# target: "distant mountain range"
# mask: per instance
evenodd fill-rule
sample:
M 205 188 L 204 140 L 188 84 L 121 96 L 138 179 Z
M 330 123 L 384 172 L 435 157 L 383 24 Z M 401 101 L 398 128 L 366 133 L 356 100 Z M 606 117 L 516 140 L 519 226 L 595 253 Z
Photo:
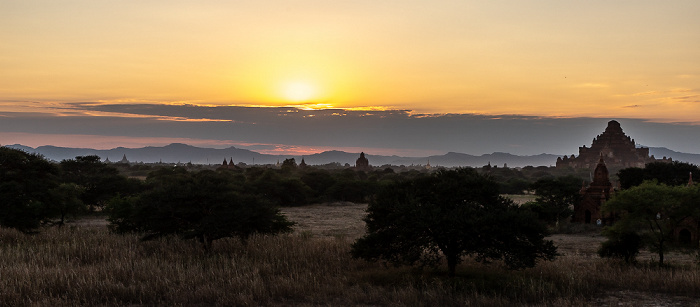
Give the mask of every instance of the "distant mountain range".
M 148 163 L 161 162 L 168 163 L 221 164 L 225 158 L 229 162 L 231 158 L 236 163 L 242 162 L 248 164 L 274 164 L 288 158 L 295 158 L 298 164 L 301 160 L 302 156 L 287 155 L 270 155 L 233 147 L 222 149 L 202 148 L 184 144 L 174 143 L 163 147 L 126 148 L 120 147 L 107 150 L 45 146 L 34 148 L 17 144 L 5 146 L 44 155 L 49 160 L 60 161 L 64 159 L 71 159 L 77 156 L 94 155 L 100 156 L 104 160 L 108 159 L 113 162 L 120 161 L 124 156 L 131 162 L 141 162 Z M 424 165 L 452 167 L 459 166 L 481 167 L 488 164 L 500 166 L 506 165 L 510 167 L 539 166 L 554 166 L 559 155 L 545 154 L 522 156 L 498 152 L 478 156 L 461 153 L 450 152 L 443 155 L 436 155 L 425 157 L 412 157 L 388 156 L 365 154 L 372 166 L 391 165 Z M 302 157 L 309 166 L 336 163 L 353 165 L 360 154 L 340 151 L 328 151 Z M 681 153 L 664 148 L 650 148 L 650 153 L 657 158 L 670 157 L 678 161 L 700 164 L 700 154 Z

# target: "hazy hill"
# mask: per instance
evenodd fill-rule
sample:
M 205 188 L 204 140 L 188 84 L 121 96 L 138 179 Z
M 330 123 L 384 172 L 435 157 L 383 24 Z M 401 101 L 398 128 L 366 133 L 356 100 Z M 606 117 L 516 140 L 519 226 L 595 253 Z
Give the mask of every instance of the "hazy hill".
M 683 153 L 671 150 L 666 148 L 660 147 L 650 147 L 650 155 L 654 155 L 654 157 L 658 159 L 664 157 L 671 157 L 675 161 L 687 162 L 693 164 L 700 165 L 700 154 Z
M 108 158 L 112 162 L 120 161 L 124 155 L 131 162 L 160 162 L 173 163 L 180 162 L 184 163 L 191 162 L 197 164 L 221 164 L 225 158 L 229 162 L 232 158 L 235 164 L 241 162 L 248 164 L 274 164 L 287 158 L 295 158 L 297 162 L 301 162 L 302 156 L 282 155 L 267 155 L 248 150 L 231 147 L 223 149 L 202 148 L 184 144 L 175 143 L 162 147 L 125 148 L 119 147 L 107 150 L 100 150 L 84 148 L 70 148 L 51 146 L 42 146 L 35 148 L 19 145 L 9 145 L 7 146 L 41 154 L 51 160 L 58 161 L 85 155 L 99 155 L 103 160 Z M 506 164 L 510 167 L 537 166 L 554 166 L 558 155 L 545 154 L 522 156 L 499 152 L 477 156 L 461 153 L 450 152 L 443 155 L 435 155 L 427 157 L 412 157 L 388 156 L 365 154 L 372 166 L 391 165 L 425 165 L 429 162 L 433 166 L 443 166 L 447 167 L 462 166 L 480 167 L 489 163 L 500 167 Z M 360 153 L 351 153 L 340 151 L 327 151 L 320 153 L 303 156 L 306 163 L 312 165 L 318 165 L 331 163 L 354 164 Z M 700 154 L 681 153 L 664 148 L 650 148 L 650 153 L 659 158 L 664 156 L 673 158 L 674 160 L 700 164 Z

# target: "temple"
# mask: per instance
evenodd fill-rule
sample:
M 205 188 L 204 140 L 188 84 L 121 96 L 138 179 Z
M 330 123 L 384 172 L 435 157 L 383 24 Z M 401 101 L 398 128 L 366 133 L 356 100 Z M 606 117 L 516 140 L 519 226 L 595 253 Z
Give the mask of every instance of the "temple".
M 594 173 L 593 180 L 588 187 L 582 186 L 580 193 L 581 197 L 580 202 L 574 204 L 574 213 L 572 219 L 573 222 L 588 224 L 594 222 L 606 225 L 611 225 L 614 220 L 614 215 L 604 216 L 601 210 L 602 205 L 614 195 L 614 190 L 609 178 L 609 173 L 603 156 L 601 152 Z
M 222 165 L 218 168 L 221 169 L 238 169 L 238 166 L 235 165 L 231 157 L 229 162 L 224 158 Z
M 125 154 L 124 154 L 122 159 L 119 161 L 115 163 L 119 164 L 130 164 L 130 161 L 127 159 Z
M 358 170 L 362 170 L 366 171 L 367 170 L 371 170 L 368 159 L 365 156 L 364 152 L 361 152 L 360 156 L 356 161 L 355 168 Z
M 607 167 L 613 169 L 620 169 L 630 167 L 638 167 L 643 168 L 648 163 L 660 161 L 667 162 L 672 162 L 670 158 L 657 159 L 653 156 L 649 156 L 649 148 L 643 147 L 637 148 L 633 139 L 624 134 L 619 122 L 611 120 L 604 132 L 593 139 L 591 147 L 579 147 L 579 153 L 578 157 L 571 155 L 557 158 L 556 167 L 561 168 L 569 167 L 576 168 L 585 168 L 592 169 L 596 164 L 600 155 L 604 156 Z

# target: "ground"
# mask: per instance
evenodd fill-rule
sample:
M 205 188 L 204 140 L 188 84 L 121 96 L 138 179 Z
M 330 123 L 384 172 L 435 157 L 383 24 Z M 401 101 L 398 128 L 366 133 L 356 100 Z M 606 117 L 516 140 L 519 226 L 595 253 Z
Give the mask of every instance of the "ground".
M 300 207 L 283 208 L 282 212 L 291 220 L 296 222 L 295 232 L 304 233 L 319 238 L 343 237 L 354 239 L 363 235 L 365 231 L 363 219 L 366 214 L 367 205 L 363 204 L 343 203 L 329 203 L 316 205 Z M 654 293 L 635 291 L 611 289 L 590 300 L 591 305 L 600 306 L 700 306 L 696 298 L 660 293 Z M 597 257 L 597 249 L 605 239 L 597 230 L 589 230 L 579 234 L 557 234 L 547 237 L 557 245 L 559 253 L 567 255 L 574 255 L 586 258 Z M 670 263 L 693 265 L 694 259 L 690 255 L 675 253 L 670 253 L 666 257 Z M 640 261 L 655 259 L 655 254 L 643 250 L 639 257 Z M 529 199 L 517 199 L 516 201 L 528 201 Z
M 507 306 L 512 301 L 538 303 L 547 306 L 699 306 L 700 275 L 695 254 L 668 253 L 667 259 L 671 267 L 664 269 L 653 266 L 655 255 L 645 251 L 639 257 L 640 265 L 631 267 L 600 259 L 595 252 L 604 238 L 597 227 L 590 225 L 564 225 L 574 233 L 550 235 L 561 255 L 556 261 L 538 264 L 535 268 L 521 271 L 508 271 L 496 265 L 481 265 L 469 260 L 462 263 L 460 281 L 467 291 L 456 291 L 440 277 L 441 269 L 416 275 L 405 269 L 394 269 L 349 258 L 349 244 L 365 233 L 364 217 L 367 205 L 338 202 L 307 206 L 282 208 L 282 213 L 296 223 L 293 234 L 274 237 L 256 237 L 244 249 L 238 240 L 220 240 L 213 255 L 205 256 L 197 243 L 168 238 L 151 242 L 139 242 L 136 234 L 121 236 L 107 233 L 104 217 L 91 217 L 73 221 L 61 230 L 52 228 L 32 237 L 0 228 L 0 251 L 3 261 L 0 265 L 0 305 L 25 305 L 28 297 L 40 300 L 35 305 L 71 305 L 78 302 L 111 305 L 165 305 L 177 302 L 182 305 L 194 302 L 204 302 L 239 305 L 251 304 L 284 305 L 401 305 L 405 303 L 437 305 L 463 300 L 498 306 Z M 488 286 L 481 287 L 480 283 L 497 285 L 501 296 L 483 296 Z M 189 294 L 186 289 L 201 289 Z M 403 279 L 393 278 L 403 273 Z M 109 297 L 107 302 L 98 297 Z

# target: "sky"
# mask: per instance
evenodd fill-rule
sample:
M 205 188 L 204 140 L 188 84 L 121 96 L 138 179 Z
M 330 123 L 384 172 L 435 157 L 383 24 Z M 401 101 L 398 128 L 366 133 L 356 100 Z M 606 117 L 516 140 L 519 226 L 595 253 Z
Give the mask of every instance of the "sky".
M 601 133 L 611 118 L 620 121 L 625 132 L 641 144 L 700 154 L 700 1 L 693 1 L 390 1 L 212 1 L 0 0 L 0 144 L 47 145 L 102 148 L 138 147 L 179 142 L 205 147 L 235 146 L 270 153 L 302 153 L 334 149 L 406 155 L 438 154 L 453 151 L 476 154 L 498 151 L 522 154 L 552 153 L 569 155 Z

